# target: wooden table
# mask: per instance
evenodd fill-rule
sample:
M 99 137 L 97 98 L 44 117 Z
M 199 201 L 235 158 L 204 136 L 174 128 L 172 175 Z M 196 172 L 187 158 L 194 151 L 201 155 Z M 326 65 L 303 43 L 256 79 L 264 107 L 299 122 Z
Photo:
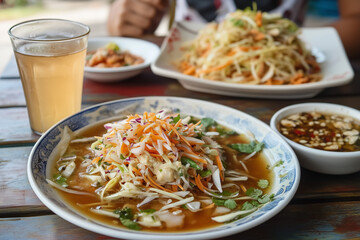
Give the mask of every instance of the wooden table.
M 38 137 L 31 132 L 28 119 L 26 106 L 19 77 L 14 77 L 6 79 L 0 79 L 0 215 L 0 239 L 111 239 L 108 237 L 99 235 L 80 228 L 60 218 L 43 205 L 33 192 L 27 180 L 26 169 L 27 158 Z M 360 172 L 355 174 L 339 176 L 324 175 L 302 169 L 300 186 L 295 196 L 288 206 L 277 215 L 263 224 L 245 232 L 226 238 L 233 239 L 350 239 L 360 238 Z M 227 105 L 247 113 L 258 118 L 268 124 L 272 115 L 282 107 L 292 104 L 304 102 L 325 102 L 336 103 L 360 109 L 360 64 L 356 62 L 353 66 L 355 71 L 355 78 L 352 83 L 346 86 L 327 89 L 313 99 L 299 100 L 276 100 L 239 98 L 207 94 L 189 91 L 183 88 L 176 80 L 156 76 L 149 69 L 130 80 L 117 83 L 106 84 L 85 80 L 83 94 L 83 107 L 106 101 L 137 96 L 177 96 L 201 99 Z M 153 37 L 149 40 L 160 44 L 162 39 Z

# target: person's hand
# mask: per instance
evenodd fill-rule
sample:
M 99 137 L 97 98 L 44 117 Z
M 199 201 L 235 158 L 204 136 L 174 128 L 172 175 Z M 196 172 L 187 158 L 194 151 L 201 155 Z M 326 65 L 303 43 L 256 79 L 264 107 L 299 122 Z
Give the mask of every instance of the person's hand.
M 146 33 L 153 33 L 158 25 L 163 15 L 168 4 L 168 0 L 115 0 L 115 2 L 111 5 L 107 25 L 109 35 L 122 36 L 130 36 L 137 37 L 142 35 Z

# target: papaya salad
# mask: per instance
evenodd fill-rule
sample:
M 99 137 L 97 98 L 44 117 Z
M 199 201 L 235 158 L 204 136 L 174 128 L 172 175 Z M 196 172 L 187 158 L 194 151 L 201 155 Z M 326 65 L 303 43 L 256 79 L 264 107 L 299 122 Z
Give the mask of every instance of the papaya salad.
M 251 9 L 247 9 L 243 11 L 238 10 L 227 15 L 225 19 L 220 23 L 209 23 L 201 30 L 193 41 L 186 43 L 183 47 L 184 52 L 181 58 L 177 64 L 180 71 L 184 74 L 210 80 L 227 82 L 231 83 L 273 85 L 300 84 L 316 82 L 321 80 L 320 67 L 315 58 L 305 46 L 304 42 L 299 38 L 300 30 L 294 22 L 276 15 L 272 15 Z
M 46 181 L 57 189 L 82 212 L 112 225 L 126 227 L 133 230 L 187 230 L 211 227 L 247 216 L 274 198 L 271 193 L 272 173 L 262 152 L 264 144 L 237 133 L 219 124 L 211 118 L 196 119 L 190 116 L 185 116 L 166 110 L 162 110 L 156 113 L 131 114 L 122 120 L 104 124 L 105 132 L 102 136 L 91 137 L 85 136 L 76 138 L 70 141 L 64 154 L 58 159 L 54 168 L 52 179 Z

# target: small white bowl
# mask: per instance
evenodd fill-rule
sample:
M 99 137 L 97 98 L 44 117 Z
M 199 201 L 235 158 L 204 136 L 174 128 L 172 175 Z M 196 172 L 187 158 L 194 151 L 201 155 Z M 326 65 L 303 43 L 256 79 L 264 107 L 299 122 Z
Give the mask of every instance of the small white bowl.
M 132 38 L 116 37 L 99 37 L 95 38 L 89 38 L 87 51 L 93 51 L 99 48 L 106 46 L 108 43 L 113 42 L 117 44 L 120 47 L 121 51 L 128 51 L 133 54 L 142 57 L 145 61 L 142 63 L 137 65 L 120 67 L 112 68 L 101 68 L 91 67 L 85 66 L 84 76 L 89 79 L 99 82 L 112 82 L 124 80 L 128 78 L 132 77 L 142 72 L 146 68 L 159 56 L 160 50 L 158 46 L 150 42 L 139 39 Z
M 304 112 L 314 112 L 331 113 L 339 115 L 349 116 L 360 121 L 360 111 L 352 108 L 336 104 L 324 103 L 305 103 L 303 104 L 297 104 L 286 107 L 276 112 L 273 116 L 270 123 L 271 128 L 282 136 L 290 145 L 294 150 L 298 157 L 301 166 L 307 169 L 320 173 L 337 175 L 354 173 L 360 171 L 360 151 L 352 152 L 335 152 L 316 149 L 299 144 L 287 138 L 280 133 L 277 127 L 281 119 L 292 114 Z

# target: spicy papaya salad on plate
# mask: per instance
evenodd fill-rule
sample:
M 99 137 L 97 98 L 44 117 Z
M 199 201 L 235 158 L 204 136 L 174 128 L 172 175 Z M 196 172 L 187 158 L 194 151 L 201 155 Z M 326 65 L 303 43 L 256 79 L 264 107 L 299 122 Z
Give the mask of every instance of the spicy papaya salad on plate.
M 273 15 L 259 11 L 249 9 L 245 10 L 238 10 L 227 15 L 225 19 L 219 23 L 214 22 L 206 25 L 199 33 L 195 39 L 183 45 L 184 52 L 179 62 L 178 66 L 183 74 L 190 75 L 210 80 L 246 84 L 261 84 L 272 85 L 301 84 L 319 81 L 322 76 L 320 73 L 320 67 L 315 58 L 306 47 L 303 41 L 299 38 L 300 30 L 295 23 L 288 19 L 283 18 L 277 15 Z
M 86 214 L 96 215 L 105 222 L 115 226 L 126 227 L 133 230 L 191 230 L 211 227 L 247 216 L 272 200 L 275 196 L 270 193 L 272 182 L 272 172 L 262 152 L 264 144 L 245 137 L 219 124 L 210 118 L 199 119 L 166 110 L 157 112 L 129 115 L 125 119 L 105 124 L 104 129 L 95 133 L 105 132 L 101 136 L 76 138 L 72 140 L 64 153 L 56 162 L 51 179 L 47 179 L 48 183 L 60 190 L 64 197 L 74 203 L 75 207 Z

